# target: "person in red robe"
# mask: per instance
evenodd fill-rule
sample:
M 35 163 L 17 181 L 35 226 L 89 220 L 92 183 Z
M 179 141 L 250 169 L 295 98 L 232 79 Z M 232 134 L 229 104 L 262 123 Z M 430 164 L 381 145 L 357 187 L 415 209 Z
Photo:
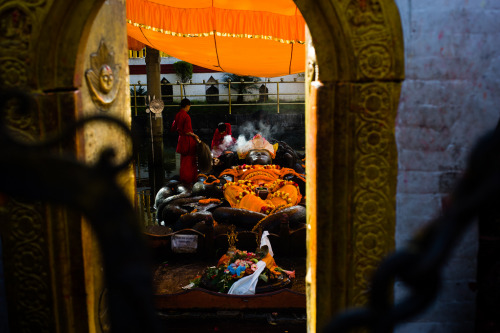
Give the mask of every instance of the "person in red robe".
M 179 133 L 178 142 L 176 149 L 177 153 L 181 154 L 180 177 L 180 181 L 187 184 L 191 184 L 195 182 L 198 173 L 197 166 L 197 158 L 196 151 L 197 143 L 201 142 L 198 136 L 193 133 L 191 119 L 188 114 L 191 104 L 189 99 L 186 98 L 181 101 L 180 108 L 181 108 L 176 115 L 170 131 L 176 131 Z
M 224 123 L 222 122 L 218 124 L 217 128 L 214 133 L 212 142 L 211 147 L 214 157 L 218 157 L 233 146 L 236 141 L 236 139 L 232 137 L 231 127 L 231 123 Z

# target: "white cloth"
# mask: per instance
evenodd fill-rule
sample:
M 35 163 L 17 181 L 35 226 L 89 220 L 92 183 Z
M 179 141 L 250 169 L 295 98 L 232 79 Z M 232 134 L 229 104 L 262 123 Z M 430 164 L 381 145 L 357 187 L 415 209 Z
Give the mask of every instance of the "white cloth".
M 266 266 L 265 262 L 259 261 L 257 264 L 257 270 L 252 274 L 242 278 L 233 284 L 227 294 L 242 295 L 251 295 L 255 294 L 255 290 L 260 274 L 262 273 Z
M 262 245 L 267 245 L 269 250 L 269 253 L 273 258 L 274 256 L 272 248 L 270 241 L 268 237 L 269 233 L 268 231 L 264 231 L 262 235 L 261 240 L 260 247 L 264 246 Z
M 196 285 L 193 283 L 189 283 L 188 285 L 181 287 L 182 289 L 187 290 L 191 289 Z

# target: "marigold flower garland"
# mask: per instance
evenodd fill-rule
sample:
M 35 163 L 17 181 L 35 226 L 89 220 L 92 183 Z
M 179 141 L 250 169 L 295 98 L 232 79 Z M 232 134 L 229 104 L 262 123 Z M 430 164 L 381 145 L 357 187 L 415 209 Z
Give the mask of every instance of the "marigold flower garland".
M 292 181 L 288 180 L 278 180 L 268 187 L 270 192 L 272 192 L 281 188 L 286 185 L 292 185 L 296 187 L 299 191 L 299 185 L 296 183 Z
M 280 191 L 276 191 L 272 193 L 268 196 L 269 201 L 270 200 L 273 198 L 280 198 L 287 202 L 289 204 L 293 203 L 292 202 L 292 199 L 290 198 L 289 193 Z
M 269 215 L 276 213 L 288 207 L 290 207 L 293 205 L 289 203 L 290 204 L 281 204 L 277 206 L 273 209 Z
M 209 175 L 203 182 L 203 184 L 207 185 L 211 185 L 220 183 L 220 179 L 219 179 L 212 175 Z
M 262 213 L 267 215 L 271 214 L 271 213 L 275 208 L 275 207 L 272 203 L 268 203 L 268 204 L 261 207 L 261 211 Z
M 278 212 L 288 207 L 290 207 L 293 205 L 289 204 L 281 204 L 271 209 L 267 214 L 268 216 Z M 256 232 L 262 223 L 263 221 L 267 219 L 267 216 L 263 218 L 252 228 L 252 232 Z
M 212 203 L 221 203 L 221 200 L 216 198 L 209 198 L 207 199 L 200 199 L 198 202 L 201 204 L 206 205 Z
M 293 181 L 285 180 L 276 180 L 271 185 L 267 185 L 270 193 L 267 198 L 267 200 L 271 200 L 273 198 L 280 198 L 284 200 L 289 204 L 293 204 L 289 193 L 278 190 L 287 185 L 292 185 L 296 187 L 299 192 L 299 185 Z M 249 180 L 240 180 L 232 182 L 228 182 L 223 186 L 223 190 L 225 190 L 230 186 L 239 186 L 242 190 L 236 197 L 236 203 L 240 203 L 241 200 L 247 195 L 251 193 L 257 196 L 256 190 L 259 186 L 255 185 Z M 273 211 L 275 211 L 274 205 L 270 204 L 262 207 L 261 212 L 265 214 L 269 214 Z
M 194 213 L 195 213 L 199 210 L 195 209 L 192 211 L 181 215 L 181 217 L 187 215 Z
M 280 170 L 281 168 L 281 166 L 277 165 L 250 165 L 244 164 L 242 165 L 233 167 L 235 168 L 234 169 L 239 170 L 260 169 L 275 169 Z

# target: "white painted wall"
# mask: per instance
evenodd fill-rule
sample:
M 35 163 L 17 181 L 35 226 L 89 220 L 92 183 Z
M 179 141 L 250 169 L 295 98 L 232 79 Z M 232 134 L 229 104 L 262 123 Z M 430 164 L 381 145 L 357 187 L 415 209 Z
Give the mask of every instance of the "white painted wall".
M 297 74 L 270 78 L 259 78 L 258 88 L 264 81 L 269 93 L 269 100 L 274 102 L 277 98 L 277 83 L 283 81 L 292 83 L 280 83 L 279 86 L 280 101 L 285 101 L 289 102 L 298 101 L 304 102 L 305 85 L 303 83 L 305 79 L 303 73 Z M 192 79 L 193 85 L 186 85 L 186 93 L 189 99 L 196 101 L 204 101 L 206 90 L 211 86 L 202 84 L 204 80 L 206 83 L 212 77 L 220 82 L 218 86 L 219 94 L 227 96 L 228 90 L 224 85 L 224 79 L 223 78 L 226 73 L 220 72 L 214 73 L 194 73 Z M 130 84 L 136 84 L 141 83 L 147 85 L 147 79 L 146 75 L 130 75 Z M 145 58 L 134 58 L 129 60 L 129 65 L 145 65 Z M 171 83 L 175 83 L 179 80 L 175 74 L 162 74 L 161 78 L 165 78 Z M 161 57 L 161 64 L 172 64 L 180 60 L 172 57 Z M 174 95 L 180 95 L 180 86 L 174 85 L 173 90 Z M 254 98 L 249 97 L 245 97 L 245 101 L 255 101 L 259 99 L 256 95 Z M 228 101 L 228 97 L 221 96 L 219 101 Z M 180 102 L 180 98 L 174 98 L 174 102 Z M 235 89 L 231 89 L 231 94 L 235 93 Z M 259 93 L 257 88 L 253 93 Z M 300 94 L 298 95 L 285 95 L 287 94 Z M 233 95 L 233 101 L 237 98 Z

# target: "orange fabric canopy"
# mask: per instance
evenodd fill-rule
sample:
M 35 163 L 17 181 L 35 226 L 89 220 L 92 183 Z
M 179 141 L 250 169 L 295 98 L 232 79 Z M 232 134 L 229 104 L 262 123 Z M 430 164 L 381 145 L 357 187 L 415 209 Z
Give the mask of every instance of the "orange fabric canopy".
M 127 0 L 127 26 L 128 36 L 137 41 L 177 58 L 205 68 L 242 75 L 249 75 L 261 77 L 272 77 L 305 72 L 305 21 L 292 0 L 151 0 Z

